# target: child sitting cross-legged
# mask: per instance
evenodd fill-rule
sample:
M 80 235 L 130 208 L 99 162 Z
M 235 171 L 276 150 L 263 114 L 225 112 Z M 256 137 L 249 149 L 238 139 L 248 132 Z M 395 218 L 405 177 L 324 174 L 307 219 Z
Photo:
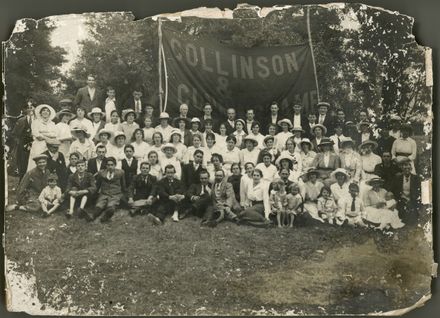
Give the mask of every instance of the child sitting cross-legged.
M 318 216 L 319 215 L 323 220 L 327 219 L 329 224 L 334 224 L 335 217 L 337 212 L 338 208 L 334 199 L 331 194 L 331 191 L 329 187 L 325 186 L 320 190 L 320 195 L 317 201 Z
M 41 208 L 43 212 L 43 216 L 46 217 L 52 214 L 60 205 L 62 198 L 61 188 L 57 186 L 58 176 L 55 174 L 49 174 L 47 181 L 47 185 L 40 194 L 38 199 L 41 205 Z
M 66 193 L 70 197 L 69 206 L 69 210 L 66 215 L 67 218 L 71 218 L 74 212 L 74 207 L 79 201 L 78 216 L 81 217 L 87 217 L 86 211 L 84 210 L 89 198 L 96 192 L 95 178 L 92 173 L 86 171 L 86 162 L 84 158 L 79 160 L 76 164 L 76 169 L 75 173 L 70 175 L 68 179 L 68 183 Z
M 287 200 L 287 214 L 289 221 L 289 227 L 293 227 L 293 224 L 295 217 L 303 212 L 303 199 L 300 193 L 299 185 L 296 183 L 291 183 L 288 189 Z
M 276 213 L 278 225 L 280 228 L 285 226 L 287 216 L 286 212 L 287 200 L 287 194 L 285 189 L 285 185 L 284 181 L 280 179 L 273 180 L 273 188 L 270 192 L 270 197 L 271 211 Z

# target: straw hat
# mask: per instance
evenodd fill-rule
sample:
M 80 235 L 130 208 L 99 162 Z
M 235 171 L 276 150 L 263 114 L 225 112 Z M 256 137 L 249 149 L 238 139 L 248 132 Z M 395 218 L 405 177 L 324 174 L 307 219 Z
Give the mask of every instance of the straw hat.
M 32 159 L 36 162 L 42 159 L 45 159 L 47 162 L 48 156 L 44 154 L 38 154 L 40 155 L 35 155 Z
M 172 129 L 171 134 L 170 132 L 170 136 L 171 138 L 174 134 L 178 134 L 180 136 L 181 140 L 183 140 L 183 136 L 182 132 L 178 129 Z
M 384 179 L 383 179 L 378 176 L 375 176 L 370 179 L 371 180 L 366 181 L 366 184 L 371 186 L 376 183 L 384 184 L 383 183 L 385 182 Z
M 293 127 L 291 131 L 294 132 L 299 132 L 304 133 L 305 131 L 301 128 L 303 127 Z
M 55 118 L 56 114 L 56 113 L 53 107 L 49 105 L 45 104 L 39 104 L 35 109 L 35 115 L 37 118 L 41 118 L 41 114 L 39 113 L 43 110 L 41 109 L 47 108 L 50 112 L 49 119 L 52 120 Z
M 288 128 L 292 128 L 293 126 L 292 122 L 288 119 L 282 119 L 277 122 L 277 123 L 280 127 L 281 125 L 281 124 L 285 123 L 286 124 L 290 127 Z
M 258 145 L 258 141 L 253 137 L 249 135 L 247 135 L 247 136 L 243 138 L 243 141 L 244 143 L 249 140 L 253 142 L 254 146 L 257 146 Z
M 264 145 L 266 145 L 267 141 L 271 139 L 274 141 L 275 137 L 271 135 L 267 135 L 264 139 Z
M 166 143 L 168 144 L 164 144 L 161 149 L 163 153 L 164 152 L 165 152 L 166 149 L 173 149 L 173 152 L 176 153 L 177 151 L 176 147 L 171 143 Z
M 169 120 L 170 118 L 169 114 L 166 112 L 161 112 L 159 118 L 160 120 L 165 119 Z
M 342 148 L 348 143 L 350 143 L 354 148 L 355 143 L 353 139 L 350 137 L 344 137 L 340 139 L 341 146 Z
M 60 146 L 61 144 L 61 143 L 58 139 L 54 138 L 50 138 L 46 139 L 46 144 L 49 145 L 56 146 Z
M 323 130 L 323 135 L 326 135 L 327 131 L 327 129 L 324 125 L 320 124 L 317 124 L 313 125 L 311 129 L 314 134 L 315 129 L 319 127 L 320 128 Z
M 68 109 L 61 109 L 60 111 L 56 113 L 56 118 L 61 119 L 62 116 L 66 115 L 70 115 L 72 119 L 73 118 L 76 116 Z
M 100 115 L 103 116 L 104 118 L 105 114 L 99 107 L 95 107 L 86 115 L 90 118 L 92 118 L 92 115 L 96 113 L 102 114 Z
M 126 139 L 126 135 L 121 131 L 116 131 L 118 132 L 115 132 L 111 141 L 114 145 L 115 144 L 116 138 L 122 136 Z
M 302 138 L 300 144 L 302 147 L 302 144 L 307 144 L 311 147 L 313 147 L 312 143 L 311 143 L 310 139 L 306 138 Z
M 123 118 L 125 122 L 126 120 L 126 116 L 127 118 L 128 114 L 134 114 L 136 120 L 138 117 L 138 113 L 137 113 L 132 109 L 125 109 L 123 110 L 122 111 L 122 118 Z
M 80 126 L 76 126 L 71 129 L 72 134 L 74 134 L 81 131 L 85 133 L 87 139 L 88 138 L 90 137 L 90 133 L 88 133 L 88 131 L 87 127 L 82 124 L 78 125 Z
M 334 142 L 329 138 L 322 138 L 320 144 L 316 145 L 319 147 L 325 146 L 328 145 L 333 146 L 334 144 Z
M 180 121 L 184 121 L 185 122 L 185 126 L 188 127 L 190 122 L 189 118 L 178 117 L 173 120 L 173 126 L 178 126 L 178 124 Z
M 108 138 L 110 141 L 113 137 L 114 135 L 114 132 L 110 130 L 102 129 L 101 130 L 97 132 L 96 136 L 99 140 L 99 137 L 103 134 L 108 134 L 109 137 Z
M 236 119 L 235 122 L 235 124 L 238 122 L 242 123 L 243 127 L 246 127 L 246 124 L 244 120 L 242 119 Z
M 318 108 L 323 106 L 327 108 L 328 109 L 330 108 L 330 104 L 327 102 L 318 102 L 316 106 Z
M 336 174 L 341 174 L 345 175 L 348 180 L 350 177 L 350 176 L 346 170 L 347 169 L 341 168 L 337 168 L 337 169 L 333 171 L 330 175 L 333 179 L 334 178 L 336 177 Z
M 374 151 L 378 146 L 378 145 L 375 141 L 369 140 L 367 140 L 363 142 L 359 145 L 358 149 L 360 150 L 366 146 L 369 145 L 371 145 L 373 148 Z

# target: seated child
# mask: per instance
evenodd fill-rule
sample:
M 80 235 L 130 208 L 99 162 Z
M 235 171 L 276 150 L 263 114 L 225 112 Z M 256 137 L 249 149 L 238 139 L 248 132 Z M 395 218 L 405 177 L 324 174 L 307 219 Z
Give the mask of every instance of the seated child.
M 285 185 L 284 181 L 280 179 L 276 179 L 273 183 L 273 188 L 270 192 L 270 197 L 271 211 L 276 213 L 277 217 L 278 227 L 283 227 L 285 226 L 287 214 L 286 213 L 287 199 L 287 195 L 285 189 Z
M 300 193 L 299 185 L 296 183 L 292 183 L 289 187 L 287 197 L 287 213 L 289 220 L 289 227 L 293 226 L 294 219 L 296 215 L 301 214 L 303 211 L 303 201 L 302 197 Z
M 339 224 L 346 222 L 352 226 L 360 226 L 364 227 L 367 225 L 362 221 L 365 219 L 366 215 L 365 207 L 363 202 L 359 196 L 359 187 L 356 183 L 349 184 L 349 190 L 350 196 L 345 197 L 339 200 L 338 205 L 337 222 Z
M 55 174 L 50 174 L 47 180 L 48 185 L 44 188 L 40 194 L 38 199 L 41 205 L 41 209 L 43 210 L 43 216 L 47 217 L 55 211 L 59 207 L 62 198 L 61 189 L 57 186 L 58 176 Z
M 85 207 L 89 198 L 96 192 L 95 179 L 91 172 L 86 171 L 86 160 L 83 158 L 77 162 L 76 167 L 77 168 L 75 173 L 69 176 L 68 181 L 66 192 L 67 195 L 70 196 L 70 201 L 69 210 L 66 215 L 67 218 L 71 218 L 74 212 L 74 208 L 78 201 L 80 202 L 78 210 L 78 216 L 82 217 L 86 216 Z
M 330 224 L 334 224 L 334 221 L 337 210 L 338 209 L 336 203 L 334 199 L 331 195 L 331 191 L 329 187 L 325 186 L 321 189 L 320 195 L 317 202 L 318 214 L 322 219 L 327 219 Z
M 69 154 L 69 163 L 67 167 L 67 174 L 68 176 L 71 175 L 76 172 L 76 165 L 78 161 L 81 157 L 80 153 L 76 152 L 73 152 Z

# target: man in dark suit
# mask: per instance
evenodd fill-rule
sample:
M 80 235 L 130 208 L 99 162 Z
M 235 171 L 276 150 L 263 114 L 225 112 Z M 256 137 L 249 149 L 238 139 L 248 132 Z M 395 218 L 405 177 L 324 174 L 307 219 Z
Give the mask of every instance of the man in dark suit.
M 384 182 L 383 186 L 386 190 L 391 191 L 393 190 L 394 179 L 401 171 L 397 164 L 392 160 L 392 156 L 390 151 L 386 151 L 382 153 L 382 163 L 376 165 L 374 170 L 374 174 L 375 174 L 382 178 Z
M 334 130 L 333 123 L 334 120 L 332 116 L 329 112 L 330 104 L 326 102 L 319 102 L 317 105 L 317 116 L 316 114 L 317 119 L 317 123 L 324 125 L 327 128 L 328 136 L 334 134 Z
M 247 109 L 246 112 L 246 116 L 244 130 L 246 134 L 247 134 L 251 133 L 252 129 L 252 125 L 255 121 L 255 113 L 254 109 Z
M 411 160 L 406 157 L 397 157 L 396 159 L 402 171 L 402 173 L 396 176 L 393 182 L 393 189 L 392 191 L 397 202 L 397 208 L 401 221 L 408 225 L 416 225 L 419 218 L 419 210 L 421 206 L 421 178 L 417 175 L 412 174 Z
M 172 221 L 179 222 L 179 213 L 184 211 L 185 188 L 184 184 L 178 179 L 175 176 L 176 171 L 174 165 L 167 165 L 165 168 L 165 177 L 157 182 L 157 191 L 160 199 L 157 205 L 147 216 L 150 221 L 155 225 L 163 224 L 166 216 L 171 212 L 173 212 Z
M 106 150 L 107 152 L 106 146 L 102 145 L 100 145 L 96 147 L 96 154 L 97 156 L 88 160 L 87 169 L 87 171 L 96 177 L 98 172 L 98 171 L 103 170 L 106 168 Z
M 125 101 L 122 106 L 122 109 L 132 109 L 134 110 L 136 114 L 136 118 L 140 121 L 142 121 L 144 117 L 144 109 L 147 103 L 142 97 L 142 93 L 140 88 L 135 88 L 132 94 L 132 96 Z M 139 122 L 137 123 L 140 124 Z
M 18 119 L 12 131 L 12 135 L 15 141 L 15 149 L 11 152 L 15 154 L 11 157 L 15 162 L 17 166 L 18 174 L 20 181 L 26 172 L 29 159 L 29 155 L 33 140 L 31 128 L 32 123 L 35 119 L 35 105 L 33 99 L 28 99 L 27 103 L 22 111 L 24 116 Z
M 193 214 L 202 219 L 202 224 L 206 223 L 211 217 L 208 213 L 213 211 L 207 208 L 212 204 L 211 193 L 211 187 L 209 183 L 209 174 L 207 170 L 202 170 L 199 175 L 199 182 L 192 184 L 186 192 L 185 195 L 185 200 L 186 208 L 180 216 L 181 220 L 189 214 Z
M 94 75 L 87 75 L 87 85 L 79 89 L 75 97 L 74 104 L 76 107 L 80 106 L 84 108 L 86 112 L 90 112 L 94 107 L 98 107 L 103 109 L 104 97 L 103 91 L 100 88 L 96 87 L 96 81 Z
M 227 120 L 223 122 L 226 128 L 226 134 L 228 135 L 232 134 L 235 130 L 236 111 L 234 108 L 228 108 L 227 111 Z
M 97 219 L 102 213 L 103 217 L 99 220 L 103 223 L 109 221 L 113 215 L 122 198 L 125 196 L 127 191 L 124 172 L 120 169 L 116 169 L 116 160 L 113 156 L 106 159 L 106 169 L 102 170 L 98 172 L 96 184 L 97 184 L 98 197 L 95 206 L 96 210 L 91 218 L 87 215 L 83 215 L 90 221 Z
M 125 181 L 128 187 L 129 184 L 130 185 L 134 177 L 137 173 L 138 165 L 138 161 L 134 156 L 134 147 L 130 144 L 124 146 L 124 148 L 125 158 L 121 160 L 121 168 L 124 172 L 125 176 Z
M 293 107 L 293 114 L 286 114 L 286 118 L 290 119 L 291 118 L 293 126 L 294 127 L 300 127 L 305 131 L 307 130 L 309 126 L 308 125 L 309 121 L 306 115 L 306 114 L 303 113 L 303 109 L 302 105 L 298 104 L 294 104 Z
M 146 214 L 150 213 L 153 206 L 156 200 L 157 188 L 156 190 L 157 178 L 149 174 L 150 170 L 150 164 L 147 162 L 143 162 L 140 167 L 140 173 L 135 176 L 129 187 L 128 196 L 128 203 L 131 208 L 130 211 L 130 215 L 133 216 L 137 214 Z
M 181 177 L 182 182 L 187 189 L 193 184 L 198 183 L 200 179 L 199 180 L 199 175 L 202 170 L 204 170 L 203 166 L 202 166 L 204 154 L 202 150 L 198 149 L 194 151 L 193 158 L 193 162 L 189 162 L 188 164 L 184 164 L 182 168 L 182 179 Z
M 58 177 L 58 184 L 63 192 L 65 191 L 67 184 L 67 176 L 68 178 L 66 163 L 64 156 L 60 151 L 59 153 L 59 148 L 61 144 L 57 139 L 47 139 L 46 144 L 48 149 L 43 154 L 47 155 L 47 168 L 51 173 L 55 173 Z
M 316 119 L 316 115 L 313 113 L 309 113 L 307 116 L 307 123 L 305 123 L 305 129 L 303 126 L 304 134 L 304 138 L 312 139 L 315 137 L 312 131 L 312 128 L 317 124 Z
M 261 133 L 265 135 L 268 134 L 268 128 L 270 124 L 273 124 L 278 125 L 278 121 L 282 119 L 283 117 L 279 112 L 279 107 L 277 102 L 273 101 L 270 106 L 270 108 L 269 112 L 265 113 L 261 119 L 261 128 L 260 126 Z
M 213 129 L 217 130 L 218 128 L 218 121 L 214 118 L 212 114 L 213 110 L 212 105 L 208 103 L 206 103 L 203 108 L 203 116 L 201 116 L 201 131 L 204 132 L 205 130 L 205 121 L 209 119 L 210 120 L 212 121 L 212 125 Z

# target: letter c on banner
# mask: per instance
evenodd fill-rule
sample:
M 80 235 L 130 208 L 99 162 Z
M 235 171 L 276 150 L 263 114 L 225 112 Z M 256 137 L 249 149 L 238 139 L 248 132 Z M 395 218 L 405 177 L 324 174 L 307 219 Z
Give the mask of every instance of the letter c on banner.
M 190 92 L 189 88 L 184 84 L 179 84 L 177 88 L 177 93 L 178 103 L 180 104 L 184 103 L 188 104 L 189 98 L 188 100 L 188 96 Z
M 179 41 L 177 39 L 173 38 L 170 41 L 170 43 L 171 47 L 176 59 L 180 61 L 182 61 L 182 56 L 179 52 L 181 49 L 181 45 Z

